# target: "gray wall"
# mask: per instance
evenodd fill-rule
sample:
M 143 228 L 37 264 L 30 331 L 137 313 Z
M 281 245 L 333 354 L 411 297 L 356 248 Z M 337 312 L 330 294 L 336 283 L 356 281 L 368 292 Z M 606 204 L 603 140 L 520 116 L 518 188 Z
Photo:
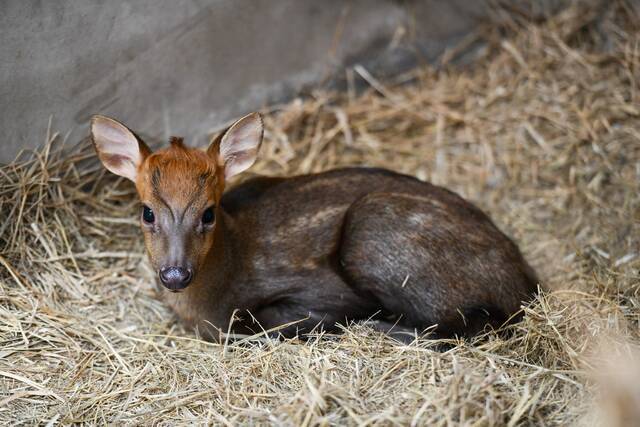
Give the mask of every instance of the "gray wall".
M 49 117 L 53 115 L 53 129 L 69 134 L 72 142 L 86 136 L 88 118 L 95 113 L 112 115 L 142 133 L 163 139 L 171 135 L 185 135 L 191 143 L 203 143 L 206 135 L 230 119 L 271 102 L 285 100 L 305 86 L 324 81 L 350 63 L 362 63 L 375 72 L 392 71 L 422 59 L 432 59 L 446 47 L 472 31 L 490 13 L 484 0 L 441 0 L 407 1 L 395 0 L 192 0 L 50 1 L 4 0 L 0 6 L 0 130 L 0 162 L 10 161 L 20 148 L 37 146 L 44 141 Z

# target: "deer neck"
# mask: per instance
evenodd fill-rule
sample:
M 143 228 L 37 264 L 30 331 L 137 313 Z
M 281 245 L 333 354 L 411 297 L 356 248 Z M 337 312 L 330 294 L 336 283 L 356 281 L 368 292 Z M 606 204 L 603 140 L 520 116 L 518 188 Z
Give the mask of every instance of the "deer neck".
M 211 324 L 225 332 L 236 304 L 242 302 L 233 296 L 234 280 L 242 270 L 240 263 L 241 257 L 236 248 L 235 227 L 233 219 L 220 208 L 215 229 L 213 244 L 192 283 L 183 292 L 175 293 L 162 289 L 166 302 L 187 325 L 201 329 L 211 329 Z

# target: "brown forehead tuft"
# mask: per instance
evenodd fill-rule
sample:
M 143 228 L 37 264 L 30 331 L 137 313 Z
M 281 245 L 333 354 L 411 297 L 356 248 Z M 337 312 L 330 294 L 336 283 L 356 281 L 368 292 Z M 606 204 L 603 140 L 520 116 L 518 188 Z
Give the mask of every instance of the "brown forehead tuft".
M 159 150 L 150 155 L 147 159 L 147 165 L 150 169 L 159 168 L 163 169 L 168 168 L 174 168 L 187 167 L 197 173 L 203 173 L 212 171 L 216 168 L 213 160 L 202 150 L 194 148 L 190 148 L 185 145 L 182 137 L 170 137 L 170 146 Z
M 216 177 L 216 166 L 214 161 L 202 150 L 189 148 L 184 145 L 181 138 L 172 138 L 171 146 L 155 152 L 146 159 L 144 167 L 146 170 L 153 186 L 160 187 L 170 182 L 180 182 L 184 184 L 190 181 L 195 183 L 196 185 L 201 186 L 208 182 L 210 177 Z
M 187 149 L 184 145 L 184 140 L 182 137 L 172 136 L 171 136 L 169 140 L 170 144 L 172 148 L 183 149 Z
M 201 203 L 208 201 L 218 202 L 222 194 L 224 182 L 221 178 L 221 171 L 212 157 L 203 150 L 189 147 L 184 145 L 181 139 L 172 138 L 170 146 L 155 152 L 146 158 L 142 168 L 138 187 L 141 197 L 159 199 L 164 201 L 177 209 L 185 209 L 197 200 Z

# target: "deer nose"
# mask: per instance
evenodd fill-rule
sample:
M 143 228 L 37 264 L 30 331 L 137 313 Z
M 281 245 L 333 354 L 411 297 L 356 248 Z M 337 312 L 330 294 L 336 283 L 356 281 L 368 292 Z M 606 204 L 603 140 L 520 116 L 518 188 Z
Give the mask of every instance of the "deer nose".
M 191 269 L 188 269 L 181 267 L 172 266 L 163 268 L 159 272 L 159 277 L 164 286 L 170 290 L 175 291 L 181 290 L 187 287 L 191 280 L 193 275 Z

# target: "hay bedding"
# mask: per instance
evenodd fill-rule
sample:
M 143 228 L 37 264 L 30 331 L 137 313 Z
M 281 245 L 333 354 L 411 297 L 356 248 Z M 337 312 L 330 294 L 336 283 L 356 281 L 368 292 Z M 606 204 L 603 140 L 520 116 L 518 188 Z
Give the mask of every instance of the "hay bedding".
M 402 346 L 360 324 L 348 328 L 344 335 L 301 342 L 268 340 L 222 345 L 207 344 L 181 328 L 156 296 L 137 224 L 138 205 L 131 185 L 103 172 L 86 141 L 65 157 L 55 151 L 60 135 L 48 135 L 46 147 L 29 160 L 16 161 L 0 170 L 0 421 L 5 424 L 71 423 L 180 424 L 201 421 L 223 424 L 276 424 L 561 425 L 592 422 L 597 391 L 591 376 L 604 359 L 634 347 L 639 340 L 640 198 L 640 42 L 637 17 L 626 3 L 614 2 L 602 8 L 570 8 L 544 23 L 532 23 L 510 16 L 480 36 L 484 44 L 472 65 L 464 68 L 420 69 L 395 81 L 378 82 L 363 73 L 373 87 L 360 95 L 319 92 L 266 113 L 266 138 L 256 173 L 286 175 L 354 164 L 383 166 L 443 184 L 478 203 L 519 243 L 551 291 L 527 308 L 524 322 L 514 326 L 510 337 L 486 336 L 474 344 L 465 341 L 442 353 L 428 340 Z M 606 337 L 606 352 L 598 351 Z

